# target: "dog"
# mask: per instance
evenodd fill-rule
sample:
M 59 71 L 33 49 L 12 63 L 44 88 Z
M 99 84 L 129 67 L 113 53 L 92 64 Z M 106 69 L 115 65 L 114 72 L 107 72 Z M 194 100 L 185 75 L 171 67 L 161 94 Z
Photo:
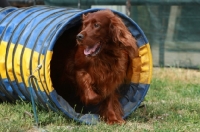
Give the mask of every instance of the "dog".
M 79 33 L 76 36 L 76 45 L 74 48 L 70 49 L 69 53 L 65 59 L 65 64 L 63 73 L 62 77 L 61 77 L 63 81 L 72 83 L 74 85 L 76 93 L 83 104 L 88 105 L 99 105 L 98 113 L 103 121 L 107 122 L 109 124 L 122 124 L 125 122 L 123 118 L 122 119 L 123 113 L 122 107 L 119 101 L 120 97 L 119 88 L 125 81 L 127 77 L 130 68 L 132 64 L 132 59 L 138 56 L 138 49 L 135 38 L 132 35 L 119 17 L 110 10 L 106 9 L 91 13 L 84 14 L 82 17 L 82 26 Z
M 119 94 L 117 91 L 118 87 L 123 83 L 127 75 L 128 68 L 130 63 L 130 59 L 138 55 L 138 50 L 136 45 L 136 41 L 124 24 L 121 19 L 109 10 L 102 10 L 92 13 L 88 13 L 87 15 L 83 15 L 83 22 L 82 29 L 77 36 L 77 42 L 78 46 L 77 50 L 75 54 L 75 79 L 77 83 L 78 89 L 78 93 L 80 97 L 82 102 L 86 104 L 96 104 L 101 103 L 99 111 L 100 116 L 109 124 L 118 123 L 122 123 L 124 122 L 123 118 L 122 120 L 123 112 L 122 108 L 119 102 Z

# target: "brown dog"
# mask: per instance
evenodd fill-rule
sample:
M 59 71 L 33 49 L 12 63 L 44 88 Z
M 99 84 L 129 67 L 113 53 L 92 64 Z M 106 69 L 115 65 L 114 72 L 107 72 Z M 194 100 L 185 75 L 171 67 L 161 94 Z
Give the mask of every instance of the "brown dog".
M 136 41 L 123 23 L 121 19 L 108 10 L 103 10 L 94 13 L 90 13 L 83 16 L 83 23 L 82 30 L 77 36 L 78 48 L 75 55 L 75 62 L 76 80 L 78 85 L 78 89 L 79 95 L 82 101 L 86 104 L 96 104 L 101 102 L 100 111 L 100 115 L 106 122 L 110 124 L 117 123 L 121 123 L 125 121 L 122 118 L 123 112 L 120 104 L 118 100 L 119 96 L 117 92 L 118 87 L 123 83 L 126 77 L 127 73 L 128 66 L 130 58 L 135 54 L 137 54 L 137 50 Z
M 121 19 L 109 10 L 102 10 L 93 13 L 89 13 L 83 16 L 83 21 L 81 30 L 76 37 L 77 43 L 74 49 L 75 50 L 71 49 L 70 53 L 65 59 L 65 71 L 63 72 L 62 79 L 69 82 L 73 82 L 74 86 L 76 87 L 76 91 L 80 98 L 80 99 L 85 105 L 96 104 L 100 105 L 99 109 L 99 113 L 102 119 L 109 124 L 118 123 L 123 123 L 124 121 L 122 117 L 123 115 L 123 111 L 121 105 L 119 101 L 119 96 L 118 89 L 120 85 L 124 83 L 128 72 L 128 68 L 131 63 L 131 58 L 138 55 L 138 49 L 136 45 L 136 41 L 124 24 Z

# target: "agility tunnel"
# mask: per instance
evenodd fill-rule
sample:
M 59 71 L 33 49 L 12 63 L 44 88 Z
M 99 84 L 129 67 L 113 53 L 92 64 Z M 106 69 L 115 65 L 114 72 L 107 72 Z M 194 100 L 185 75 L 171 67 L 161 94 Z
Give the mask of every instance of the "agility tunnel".
M 56 112 L 61 112 L 66 116 L 78 122 L 89 124 L 95 124 L 100 121 L 99 116 L 95 112 L 99 106 L 84 106 L 76 97 L 73 87 L 67 84 L 60 84 L 58 78 L 63 71 L 63 66 L 62 64 L 66 54 L 70 51 L 70 47 L 75 45 L 75 38 L 81 26 L 83 14 L 97 11 L 103 9 L 90 9 L 84 10 L 68 8 L 41 6 L 33 6 L 35 7 L 23 8 L 10 7 L 4 8 L 0 8 L 0 102 L 5 101 L 12 102 L 18 99 L 32 101 L 33 109 L 35 108 L 35 104 L 46 109 L 50 109 Z M 145 35 L 139 26 L 131 19 L 125 15 L 116 11 L 112 11 L 121 18 L 129 30 L 136 39 L 139 50 L 139 57 L 131 59 L 134 65 L 130 64 L 131 68 L 130 74 L 129 83 L 123 84 L 122 86 L 120 102 L 123 108 L 124 112 L 123 118 L 127 118 L 140 104 L 143 100 L 149 88 L 152 74 L 152 57 L 149 43 Z

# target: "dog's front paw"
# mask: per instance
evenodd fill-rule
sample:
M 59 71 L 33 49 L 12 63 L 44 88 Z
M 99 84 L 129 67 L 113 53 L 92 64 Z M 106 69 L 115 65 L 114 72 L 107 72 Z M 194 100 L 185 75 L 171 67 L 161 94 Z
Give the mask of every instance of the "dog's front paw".
M 87 106 L 89 104 L 93 104 L 94 105 L 99 103 L 100 101 L 100 96 L 93 91 L 92 89 L 88 88 L 86 91 L 85 89 L 84 96 L 81 97 L 82 102 L 84 102 Z
M 105 122 L 110 125 L 117 124 L 121 124 L 119 125 L 125 124 L 125 121 L 122 119 L 113 119 L 115 120 L 110 119 Z

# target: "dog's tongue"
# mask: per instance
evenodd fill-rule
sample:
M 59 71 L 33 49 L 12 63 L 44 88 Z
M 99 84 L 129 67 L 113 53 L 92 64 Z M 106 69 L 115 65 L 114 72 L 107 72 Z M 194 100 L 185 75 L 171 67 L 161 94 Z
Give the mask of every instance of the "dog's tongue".
M 86 55 L 90 55 L 94 53 L 96 51 L 100 44 L 100 42 L 98 42 L 98 43 L 93 46 L 94 47 L 89 47 L 87 46 L 84 50 L 84 54 Z

